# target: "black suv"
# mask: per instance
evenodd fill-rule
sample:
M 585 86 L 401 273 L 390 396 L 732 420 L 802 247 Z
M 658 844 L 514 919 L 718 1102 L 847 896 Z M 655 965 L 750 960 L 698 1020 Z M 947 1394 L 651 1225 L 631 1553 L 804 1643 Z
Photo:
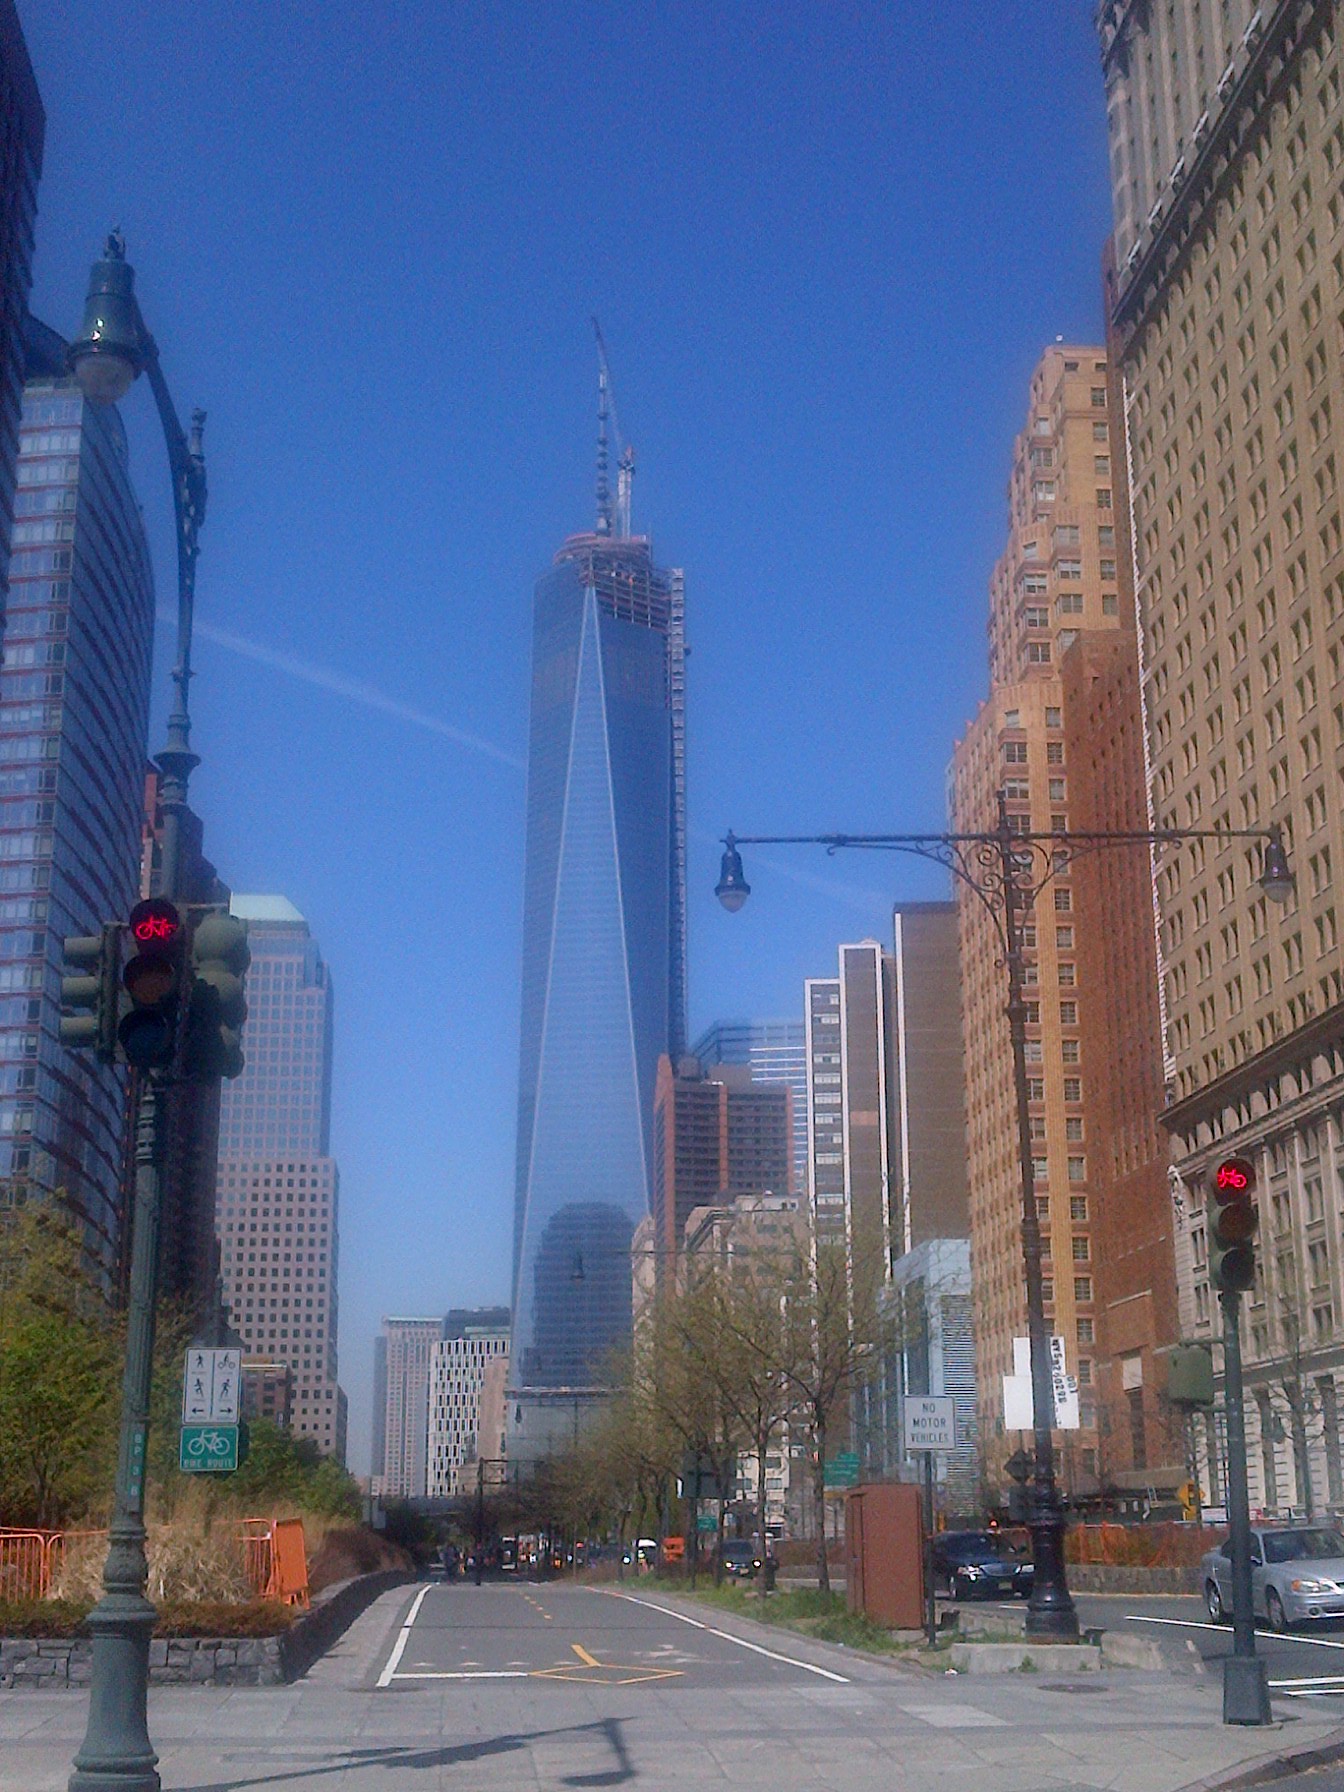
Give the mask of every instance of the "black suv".
M 987 1531 L 949 1531 L 935 1534 L 931 1544 L 935 1587 L 942 1587 L 957 1600 L 979 1597 L 1029 1596 L 1032 1585 L 1032 1564 L 1017 1559 L 1006 1539 Z

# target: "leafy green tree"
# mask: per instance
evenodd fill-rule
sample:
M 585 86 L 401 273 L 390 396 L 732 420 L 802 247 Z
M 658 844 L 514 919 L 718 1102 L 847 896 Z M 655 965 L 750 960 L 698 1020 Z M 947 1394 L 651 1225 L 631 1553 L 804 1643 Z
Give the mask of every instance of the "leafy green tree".
M 0 1510 L 6 1523 L 56 1529 L 97 1514 L 109 1495 L 115 1455 L 120 1363 L 120 1331 L 76 1230 L 60 1207 L 29 1205 L 0 1218 Z
M 333 1458 L 322 1455 L 314 1441 L 295 1437 L 269 1420 L 256 1418 L 249 1423 L 249 1450 L 247 1459 L 219 1491 L 232 1502 L 252 1506 L 260 1516 L 278 1507 L 290 1507 L 322 1516 L 358 1519 L 362 1511 L 362 1498 L 357 1481 Z

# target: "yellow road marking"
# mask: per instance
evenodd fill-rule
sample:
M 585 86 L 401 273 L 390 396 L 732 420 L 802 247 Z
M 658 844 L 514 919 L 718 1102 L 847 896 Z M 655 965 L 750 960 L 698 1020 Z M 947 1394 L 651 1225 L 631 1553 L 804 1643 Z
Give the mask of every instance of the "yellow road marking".
M 581 1645 L 574 1642 L 571 1646 L 574 1652 L 584 1664 L 590 1667 L 597 1667 L 601 1665 L 596 1658 Z

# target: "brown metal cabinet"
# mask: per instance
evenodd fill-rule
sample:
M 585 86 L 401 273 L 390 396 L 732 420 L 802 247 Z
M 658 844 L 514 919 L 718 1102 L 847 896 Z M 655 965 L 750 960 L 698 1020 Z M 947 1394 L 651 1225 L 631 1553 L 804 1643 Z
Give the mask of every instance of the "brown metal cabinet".
M 872 1483 L 855 1487 L 846 1498 L 847 1599 L 850 1611 L 862 1611 L 875 1621 L 896 1629 L 920 1629 L 924 1622 L 923 1591 L 923 1547 L 920 1488 L 903 1483 Z

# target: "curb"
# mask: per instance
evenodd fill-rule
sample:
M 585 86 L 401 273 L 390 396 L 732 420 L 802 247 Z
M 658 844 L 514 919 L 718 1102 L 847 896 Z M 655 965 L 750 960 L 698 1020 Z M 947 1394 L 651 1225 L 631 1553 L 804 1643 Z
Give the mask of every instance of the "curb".
M 667 1593 L 659 1589 L 658 1596 L 671 1604 L 690 1608 L 688 1616 L 714 1616 L 721 1624 L 737 1623 L 754 1629 L 762 1640 L 793 1638 L 800 1644 L 829 1653 L 840 1662 L 859 1660 L 895 1671 L 923 1677 L 941 1677 L 945 1670 L 916 1661 L 912 1655 L 897 1651 L 876 1652 L 824 1639 L 782 1623 L 771 1623 L 700 1601 L 690 1594 Z M 623 1597 L 624 1589 L 605 1585 L 592 1590 Z
M 386 1569 L 371 1572 L 335 1584 L 316 1595 L 308 1612 L 294 1621 L 280 1641 L 280 1664 L 285 1684 L 297 1680 L 334 1645 L 359 1615 L 383 1593 L 393 1588 L 420 1579 L 412 1570 Z
M 1231 1773 L 1189 1783 L 1179 1792 L 1239 1792 L 1275 1780 L 1337 1763 L 1344 1758 L 1344 1727 L 1309 1746 L 1269 1756 Z

